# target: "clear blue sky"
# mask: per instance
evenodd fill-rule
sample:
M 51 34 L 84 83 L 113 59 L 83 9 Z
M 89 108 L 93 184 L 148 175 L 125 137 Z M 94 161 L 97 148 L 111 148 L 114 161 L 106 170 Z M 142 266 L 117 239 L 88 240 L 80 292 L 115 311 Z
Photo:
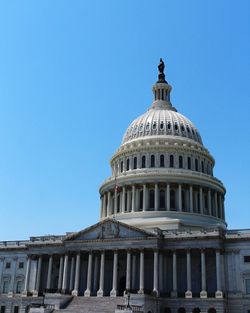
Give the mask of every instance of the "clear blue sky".
M 161 56 L 165 60 L 167 80 L 173 86 L 172 101 L 179 111 L 192 120 L 199 129 L 204 143 L 216 159 L 215 175 L 224 182 L 227 189 L 226 206 L 229 228 L 250 228 L 250 186 L 249 182 L 250 144 L 250 1 L 190 1 L 142 1 L 136 0 L 92 1 L 17 1 L 0 1 L 0 240 L 25 239 L 32 235 L 61 234 L 82 229 L 98 221 L 99 215 L 99 198 L 98 189 L 101 182 L 110 175 L 109 160 L 120 144 L 124 132 L 131 121 L 146 110 L 152 101 L 151 88 L 157 77 L 157 65 Z

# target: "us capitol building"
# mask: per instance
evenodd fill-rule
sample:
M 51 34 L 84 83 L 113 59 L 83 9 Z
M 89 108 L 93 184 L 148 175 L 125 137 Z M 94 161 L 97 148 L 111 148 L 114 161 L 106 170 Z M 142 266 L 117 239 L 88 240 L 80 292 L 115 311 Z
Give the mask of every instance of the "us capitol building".
M 6 241 L 0 243 L 0 313 L 56 312 L 65 313 L 120 313 L 124 312 L 165 313 L 250 313 L 250 230 L 228 230 L 225 218 L 224 200 L 226 191 L 222 182 L 213 175 L 215 160 L 203 144 L 200 133 L 192 122 L 177 111 L 170 101 L 171 87 L 165 79 L 164 62 L 160 60 L 158 80 L 153 87 L 153 102 L 146 112 L 134 120 L 126 130 L 121 145 L 111 159 L 111 176 L 104 181 L 100 188 L 100 222 L 78 232 L 57 236 L 30 237 L 30 240 Z

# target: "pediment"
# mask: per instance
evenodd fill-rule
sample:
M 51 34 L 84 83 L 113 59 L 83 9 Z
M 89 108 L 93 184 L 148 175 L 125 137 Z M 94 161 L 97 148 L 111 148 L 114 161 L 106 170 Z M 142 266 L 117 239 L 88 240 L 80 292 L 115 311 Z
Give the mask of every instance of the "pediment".
M 143 230 L 137 228 L 117 221 L 113 219 L 107 219 L 102 221 L 87 228 L 79 232 L 70 235 L 64 240 L 66 241 L 89 240 L 96 240 L 124 238 L 142 238 L 151 237 L 154 235 Z

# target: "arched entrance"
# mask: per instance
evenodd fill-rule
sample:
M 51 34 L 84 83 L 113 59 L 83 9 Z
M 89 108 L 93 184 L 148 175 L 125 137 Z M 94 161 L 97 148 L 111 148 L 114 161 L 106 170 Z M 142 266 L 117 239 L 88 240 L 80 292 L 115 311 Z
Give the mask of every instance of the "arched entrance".
M 200 313 L 201 312 L 200 308 L 197 307 L 193 309 L 192 313 Z
M 171 309 L 168 307 L 167 306 L 164 310 L 164 313 L 171 313 Z
M 186 309 L 182 307 L 181 306 L 178 310 L 178 313 L 186 313 Z
M 217 312 L 215 308 L 209 308 L 208 311 L 208 313 L 216 313 Z

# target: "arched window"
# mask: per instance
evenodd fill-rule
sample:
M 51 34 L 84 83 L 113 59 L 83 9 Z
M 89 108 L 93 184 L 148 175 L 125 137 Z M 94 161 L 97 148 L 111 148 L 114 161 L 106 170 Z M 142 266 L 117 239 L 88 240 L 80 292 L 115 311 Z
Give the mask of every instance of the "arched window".
M 160 167 L 164 167 L 165 165 L 165 159 L 163 154 L 161 155 L 160 156 Z
M 178 309 L 178 313 L 186 313 L 186 309 L 182 307 Z
M 217 312 L 215 308 L 209 308 L 208 311 L 208 313 L 216 313 Z
M 168 122 L 168 130 L 172 129 L 171 128 L 171 124 L 172 123 Z
M 155 156 L 153 155 L 151 155 L 151 167 L 155 167 Z
M 172 155 L 170 155 L 170 167 L 173 168 L 174 166 L 174 156 Z
M 160 209 L 165 209 L 165 191 L 164 190 L 160 190 Z
M 179 168 L 183 168 L 183 157 L 181 156 L 179 156 Z
M 126 165 L 126 170 L 128 171 L 130 167 L 130 161 L 131 160 L 127 159 L 126 163 L 127 167 Z
M 176 210 L 175 196 L 175 192 L 176 191 L 172 190 L 170 192 L 170 207 L 172 210 Z
M 164 123 L 162 121 L 160 124 L 160 128 L 162 131 L 164 127 Z
M 120 170 L 122 174 L 123 171 L 123 161 L 121 161 L 120 166 Z
M 142 162 L 141 167 L 144 168 L 146 167 L 146 157 L 144 156 L 142 156 Z
M 191 170 L 191 158 L 189 156 L 187 160 L 188 162 L 188 169 Z
M 139 199 L 140 200 L 139 203 L 139 210 L 142 211 L 143 209 L 143 190 L 141 190 L 139 196 L 140 196 Z
M 134 157 L 134 161 L 133 164 L 134 162 L 133 167 L 135 169 L 137 169 L 137 157 Z
M 196 308 L 193 309 L 192 313 L 200 313 L 202 311 L 200 309 L 196 307 Z
M 155 199 L 155 194 L 154 190 L 150 190 L 149 193 L 149 207 L 150 209 L 154 209 Z
M 195 171 L 198 171 L 198 159 L 195 159 Z

